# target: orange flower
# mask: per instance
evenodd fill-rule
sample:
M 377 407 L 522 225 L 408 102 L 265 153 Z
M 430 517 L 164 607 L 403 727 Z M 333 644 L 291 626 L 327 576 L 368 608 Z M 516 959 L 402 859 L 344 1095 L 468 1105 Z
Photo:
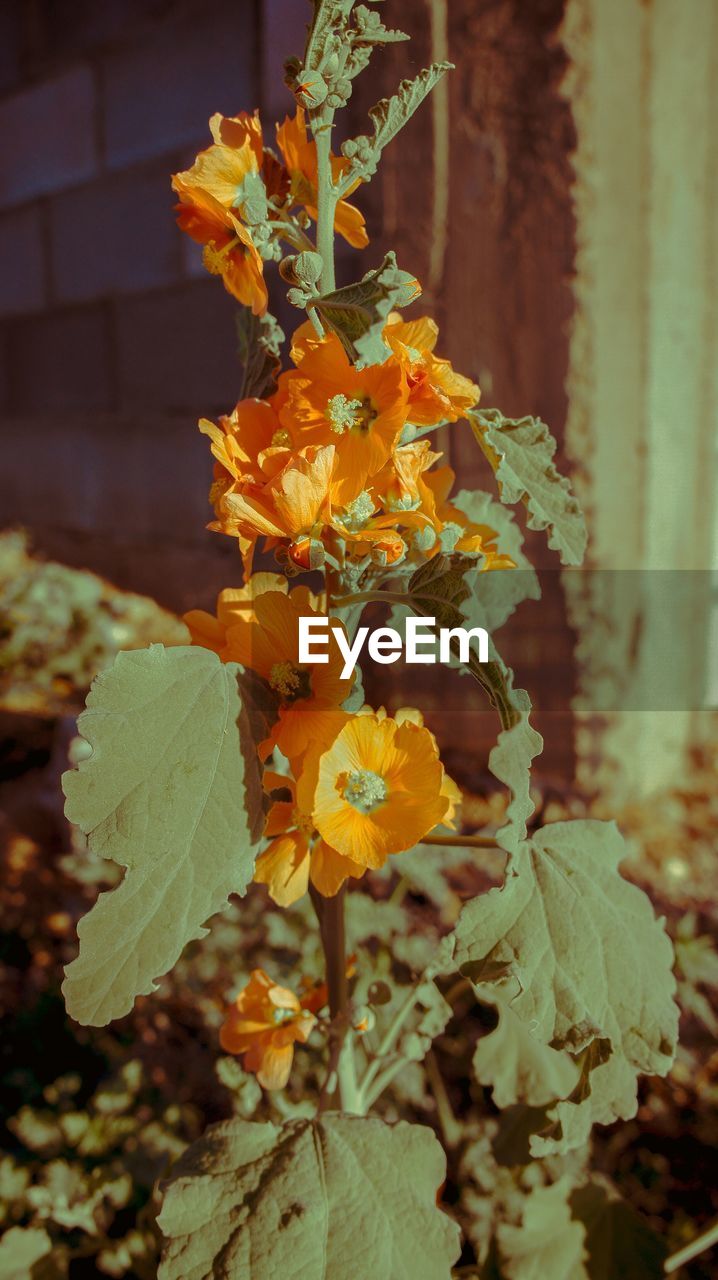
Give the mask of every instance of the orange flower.
M 303 342 L 298 368 L 280 376 L 280 419 L 297 446 L 332 443 L 336 450 L 335 497 L 338 504 L 348 504 L 364 489 L 367 477 L 379 471 L 387 461 L 404 425 L 407 411 L 406 386 L 401 366 L 392 356 L 383 363 L 359 370 L 351 364 L 338 337 L 332 334 L 317 343 Z
M 204 247 L 203 262 L 208 271 L 221 276 L 228 291 L 257 314 L 264 314 L 268 301 L 261 257 L 249 231 L 243 224 L 245 205 L 259 197 L 262 205 L 267 193 L 280 195 L 288 189 L 288 179 L 281 176 L 281 168 L 275 158 L 263 148 L 259 117 L 243 114 L 230 119 L 217 114 L 209 121 L 214 142 L 210 147 L 200 152 L 189 169 L 173 175 L 172 184 L 181 201 L 176 207 L 179 226 Z
M 249 983 L 240 991 L 233 1006 L 229 1011 L 220 1032 L 220 1043 L 227 1052 L 243 1055 L 245 1069 L 256 1074 L 260 1085 L 269 1090 L 281 1089 L 286 1085 L 292 1065 L 295 1042 L 306 1042 L 316 1022 L 316 1016 L 305 1008 L 293 992 L 273 982 L 263 970 L 257 968 L 251 972 Z
M 301 616 L 319 616 L 311 594 L 306 587 L 297 587 L 288 594 L 273 590 L 258 594 L 254 600 L 252 616 L 238 619 L 226 632 L 225 659 L 235 661 L 255 671 L 266 680 L 279 698 L 279 717 L 269 736 L 258 748 L 264 759 L 276 745 L 290 760 L 301 756 L 311 742 L 327 740 L 326 724 L 334 725 L 333 715 L 351 692 L 355 674 L 345 680 L 340 676 L 345 662 L 331 632 L 328 641 L 328 663 L 303 666 L 298 661 L 298 642 L 299 620 Z
M 269 846 L 257 859 L 254 876 L 255 881 L 266 885 L 273 900 L 280 906 L 288 906 L 302 897 L 307 890 L 309 881 L 326 897 L 334 896 L 349 876 L 361 877 L 367 869 L 332 849 L 317 835 L 310 815 L 304 814 L 297 807 L 295 779 L 267 771 L 265 775 L 265 787 L 269 790 L 288 790 L 290 797 L 289 801 L 279 800 L 274 802 L 267 816 L 265 835 L 272 838 Z
M 279 574 L 260 572 L 251 576 L 243 588 L 228 588 L 221 591 L 217 599 L 216 616 L 202 610 L 193 610 L 183 615 L 183 621 L 190 631 L 191 643 L 213 650 L 224 661 L 233 660 L 227 650 L 227 630 L 237 621 L 252 614 L 255 597 L 270 590 L 287 592 L 288 586 L 286 578 Z
M 273 469 L 272 460 L 286 461 L 286 450 L 290 439 L 269 402 L 253 398 L 238 402 L 231 414 L 220 416 L 218 426 L 206 418 L 199 421 L 199 431 L 210 439 L 212 453 L 218 465 L 215 474 L 215 481 L 230 483 L 247 479 L 259 480 Z
M 318 216 L 317 207 L 318 170 L 315 141 L 308 136 L 304 110 L 300 107 L 293 119 L 286 117 L 282 125 L 277 127 L 277 141 L 290 177 L 292 202 L 302 205 L 310 216 L 316 221 Z M 338 202 L 335 214 L 335 229 L 353 247 L 364 248 L 368 243 L 364 217 L 358 209 L 343 199 Z M 346 158 L 331 156 L 332 177 L 335 182 L 345 171 L 350 163 Z M 354 191 L 360 182 L 359 178 L 350 190 Z
M 246 557 L 260 536 L 289 543 L 289 557 L 304 568 L 318 568 L 323 559 L 321 536 L 323 528 L 330 518 L 335 452 L 331 445 L 324 448 L 310 447 L 293 454 L 285 451 L 274 460 L 280 467 L 270 478 L 238 480 L 235 484 L 223 479 L 215 484 L 211 494 L 216 517 L 210 528 L 239 538 Z
M 498 535 L 496 531 L 488 526 L 476 524 L 459 508 L 447 499 L 456 477 L 451 468 L 443 467 L 427 473 L 425 477 L 425 484 L 432 494 L 433 518 L 434 531 L 442 537 L 429 550 L 430 555 L 441 549 L 483 556 L 480 571 L 515 568 L 515 563 L 510 556 L 499 551 L 496 542 Z
M 445 777 L 433 736 L 424 728 L 408 720 L 401 723 L 369 713 L 357 716 L 334 717 L 339 730 L 329 748 L 320 744 L 310 748 L 302 762 L 302 769 L 297 788 L 299 810 L 311 813 L 315 828 L 329 846 L 363 866 L 381 868 L 389 855 L 409 849 L 446 816 L 451 801 L 444 791 Z
M 250 234 L 233 213 L 222 206 L 208 193 L 197 190 L 190 192 L 183 189 L 172 179 L 181 201 L 176 207 L 178 225 L 194 240 L 204 246 L 203 263 L 210 274 L 220 275 L 228 292 L 244 305 L 251 307 L 254 314 L 263 314 L 267 309 L 268 297 L 261 258 L 255 247 Z
M 384 338 L 404 369 L 408 388 L 408 421 L 419 426 L 433 426 L 443 421 L 455 422 L 479 402 L 480 388 L 467 378 L 455 372 L 448 360 L 439 358 L 433 354 L 439 332 L 436 323 L 427 317 L 405 322 L 394 312 L 384 330 Z

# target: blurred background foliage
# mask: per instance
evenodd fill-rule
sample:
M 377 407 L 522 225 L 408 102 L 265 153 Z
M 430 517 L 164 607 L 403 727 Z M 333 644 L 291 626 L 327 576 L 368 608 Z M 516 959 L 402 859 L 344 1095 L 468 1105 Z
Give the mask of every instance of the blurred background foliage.
M 17 1275 L 18 1247 L 26 1251 L 32 1277 L 155 1276 L 159 1246 L 157 1182 L 207 1123 L 232 1115 L 278 1121 L 313 1110 L 307 1100 L 320 1086 L 320 1053 L 312 1043 L 298 1052 L 287 1093 L 266 1095 L 234 1059 L 222 1056 L 217 1035 L 227 1001 L 255 965 L 293 986 L 321 978 L 321 954 L 308 900 L 280 911 L 258 885 L 212 923 L 207 939 L 189 946 L 173 972 L 123 1020 L 106 1029 L 81 1028 L 66 1019 L 60 991 L 63 965 L 75 954 L 75 923 L 100 890 L 118 882 L 119 869 L 90 855 L 62 815 L 59 772 L 82 749 L 73 728 L 91 673 L 120 647 L 182 638 L 183 625 L 148 600 L 124 594 L 95 576 L 35 559 L 19 533 L 0 538 L 2 613 L 3 696 L 0 716 L 6 780 L 0 787 L 2 882 L 0 893 L 0 1127 L 0 1214 L 14 1263 L 5 1271 L 0 1241 L 0 1277 Z M 438 997 L 406 1026 L 404 1047 L 425 1055 L 422 1033 L 443 1026 L 424 1064 L 412 1063 L 394 1079 L 378 1108 L 387 1119 L 405 1117 L 435 1127 L 448 1153 L 449 1171 L 442 1202 L 461 1221 L 466 1241 L 460 1267 L 475 1276 L 476 1260 L 485 1257 L 497 1218 L 517 1216 L 530 1189 L 563 1177 L 578 1185 L 591 1162 L 590 1195 L 604 1199 L 614 1185 L 640 1217 L 644 1252 L 659 1275 L 663 1248 L 680 1248 L 718 1211 L 716 1152 L 718 1145 L 718 956 L 713 943 L 718 873 L 715 857 L 717 744 L 700 747 L 681 786 L 617 815 L 633 851 L 626 872 L 649 893 L 675 939 L 683 1035 L 678 1060 L 667 1080 L 644 1080 L 637 1119 L 594 1134 L 592 1149 L 527 1164 L 528 1135 L 538 1116 L 523 1106 L 499 1112 L 473 1077 L 471 1059 L 477 1040 L 495 1026 L 495 1011 L 477 1004 L 467 985 L 442 983 L 451 1010 Z M 494 851 L 424 847 L 362 880 L 347 898 L 349 945 L 354 957 L 356 1000 L 373 998 L 376 1020 L 370 1038 L 455 920 L 462 902 L 501 880 L 502 863 Z M 490 834 L 502 821 L 506 798 L 488 774 L 476 773 L 469 760 L 460 773 L 465 829 Z M 600 803 L 543 779 L 537 771 L 534 826 L 565 817 L 606 816 Z M 708 1280 L 715 1272 L 709 1254 L 682 1271 L 687 1280 Z M 384 1010 L 381 984 L 388 979 L 396 994 Z

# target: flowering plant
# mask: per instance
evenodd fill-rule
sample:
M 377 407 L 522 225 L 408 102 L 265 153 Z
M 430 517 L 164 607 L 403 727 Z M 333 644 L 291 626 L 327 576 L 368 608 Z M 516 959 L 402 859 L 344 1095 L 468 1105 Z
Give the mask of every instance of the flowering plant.
M 387 604 L 398 624 L 416 613 L 450 628 L 478 621 L 494 634 L 522 599 L 538 592 L 508 506 L 520 501 L 566 564 L 580 563 L 586 540 L 580 509 L 552 462 L 555 444 L 543 422 L 479 407 L 480 389 L 441 355 L 437 326 L 430 317 L 404 318 L 422 289 L 391 253 L 352 284 L 336 286 L 334 235 L 360 250 L 369 243 L 362 213 L 350 201 L 372 177 L 383 150 L 451 66 L 436 63 L 371 110 L 372 132 L 332 149 L 334 119 L 376 47 L 405 38 L 353 0 L 316 0 L 304 57 L 286 64 L 297 112 L 276 129 L 277 151 L 267 145 L 256 113 L 210 119 L 211 144 L 173 181 L 179 226 L 203 246 L 204 265 L 240 303 L 244 379 L 239 401 L 218 422 L 200 421 L 215 461 L 211 529 L 237 540 L 244 585 L 221 592 L 214 615 L 197 609 L 185 616 L 192 644 L 123 654 L 95 682 L 79 726 L 93 753 L 64 778 L 68 816 L 89 834 L 91 847 L 126 867 L 125 879 L 79 924 L 80 952 L 68 969 L 64 992 L 72 1016 L 93 1026 L 121 1016 L 174 965 L 187 941 L 203 936 L 205 921 L 254 880 L 280 909 L 313 907 L 324 969 L 299 979 L 276 958 L 272 974 L 253 968 L 226 1014 L 219 1042 L 267 1092 L 281 1125 L 242 1118 L 214 1127 L 183 1158 L 166 1187 L 160 1225 L 168 1240 L 160 1274 L 164 1276 L 449 1276 L 461 1249 L 457 1224 L 437 1201 L 445 1159 L 430 1127 L 383 1119 L 382 1100 L 400 1074 L 423 1063 L 440 1112 L 445 1103 L 430 1046 L 452 1017 L 452 991 L 468 989 L 496 1024 L 479 1042 L 473 1063 L 477 1082 L 492 1087 L 495 1105 L 520 1111 L 536 1173 L 500 1205 L 476 1259 L 506 1277 L 589 1275 L 588 1226 L 568 1200 L 579 1178 L 567 1155 L 584 1146 L 592 1125 L 634 1115 L 639 1072 L 666 1074 L 674 1057 L 677 1023 L 670 944 L 646 897 L 617 873 L 624 846 L 616 825 L 585 820 L 547 824 L 531 833 L 530 766 L 543 744 L 529 722 L 530 702 L 493 646 L 488 662 L 456 656 L 497 713 L 499 734 L 488 767 L 510 793 L 503 823 L 492 836 L 462 832 L 461 794 L 442 763 L 436 738 L 415 707 L 388 713 L 365 704 L 359 676 L 346 674 L 334 629 L 321 666 L 299 660 L 299 619 L 329 617 L 351 639 L 367 604 Z M 508 858 L 503 884 L 468 901 L 427 950 L 398 945 L 388 965 L 346 955 L 345 905 L 370 879 L 402 874 L 402 856 L 421 860 L 499 848 Z M 453 492 L 454 475 L 432 443 L 433 431 L 470 429 L 495 474 L 500 502 L 483 493 Z M 275 261 L 302 318 L 291 338 L 288 367 L 280 371 L 282 334 L 269 314 L 265 270 Z M 319 1063 L 315 1093 L 278 1103 L 299 1053 Z M 561 1268 L 549 1261 L 559 1238 Z M 273 572 L 256 562 L 273 552 Z

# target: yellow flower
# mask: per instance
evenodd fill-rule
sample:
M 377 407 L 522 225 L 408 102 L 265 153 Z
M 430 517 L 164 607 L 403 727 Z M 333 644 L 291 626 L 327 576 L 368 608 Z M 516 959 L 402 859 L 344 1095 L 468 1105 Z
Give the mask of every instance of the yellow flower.
M 442 794 L 447 799 L 448 805 L 447 810 L 442 820 L 442 825 L 456 828 L 455 818 L 462 802 L 462 794 L 460 789 L 450 776 L 444 771 L 442 787 Z M 410 722 L 422 728 L 425 728 L 423 715 L 419 708 L 405 706 L 397 709 L 392 717 L 398 726 Z M 375 711 L 366 704 L 360 708 L 357 714 L 374 716 L 380 720 L 387 719 L 387 713 L 384 707 L 380 707 Z M 435 735 L 431 734 L 435 749 L 438 755 L 439 750 Z
M 443 790 L 445 777 L 433 736 L 426 729 L 406 719 L 404 723 L 370 714 L 337 718 L 339 730 L 329 748 L 321 745 L 310 748 L 303 760 L 296 793 L 300 810 L 311 815 L 315 828 L 329 846 L 365 867 L 381 867 L 389 855 L 409 849 L 446 817 L 451 802 Z
M 281 126 L 277 126 L 277 140 L 290 178 L 292 201 L 303 206 L 312 219 L 317 220 L 317 202 L 318 170 L 315 141 L 308 136 L 304 110 L 300 107 L 293 119 L 286 118 Z M 364 248 L 368 243 L 364 217 L 358 209 L 343 199 L 337 203 L 334 225 L 337 232 L 353 247 Z M 331 156 L 332 179 L 336 182 L 349 165 L 349 161 L 342 157 Z M 357 180 L 351 190 L 355 190 L 361 180 Z
M 245 1069 L 256 1074 L 260 1085 L 269 1090 L 281 1089 L 286 1085 L 292 1065 L 295 1042 L 306 1042 L 316 1022 L 316 1016 L 305 1008 L 293 992 L 273 982 L 262 969 L 254 969 L 251 974 L 249 983 L 241 990 L 220 1031 L 220 1043 L 227 1052 L 243 1055 Z
M 231 483 L 223 481 L 213 488 L 212 495 L 216 518 L 210 528 L 239 538 L 246 557 L 260 536 L 288 544 L 288 555 L 303 568 L 319 567 L 312 560 L 315 546 L 321 550 L 321 536 L 324 526 L 330 521 L 335 453 L 333 446 L 303 448 L 294 454 L 284 451 L 277 461 L 280 468 L 268 478 L 241 480 Z
M 317 342 L 303 341 L 298 353 L 300 357 L 297 369 L 281 375 L 279 416 L 296 446 L 332 444 L 336 452 L 335 499 L 338 504 L 350 503 L 365 488 L 368 477 L 378 472 L 387 461 L 405 423 L 407 410 L 406 386 L 401 366 L 392 356 L 383 363 L 359 370 L 351 364 L 338 337 L 332 334 Z
M 265 771 L 265 788 L 270 791 L 287 790 L 291 799 L 275 801 L 269 811 L 264 834 L 272 839 L 270 845 L 257 859 L 254 876 L 255 881 L 266 885 L 273 900 L 280 906 L 289 906 L 305 894 L 310 880 L 316 889 L 326 897 L 334 896 L 348 877 L 361 877 L 367 869 L 329 847 L 316 832 L 310 815 L 304 814 L 298 808 L 294 778 Z
M 404 369 L 408 388 L 408 421 L 419 426 L 432 426 L 444 421 L 455 422 L 479 402 L 480 388 L 467 378 L 455 372 L 448 360 L 435 357 L 434 350 L 438 337 L 438 325 L 428 317 L 405 322 L 394 312 L 384 330 L 384 338 Z

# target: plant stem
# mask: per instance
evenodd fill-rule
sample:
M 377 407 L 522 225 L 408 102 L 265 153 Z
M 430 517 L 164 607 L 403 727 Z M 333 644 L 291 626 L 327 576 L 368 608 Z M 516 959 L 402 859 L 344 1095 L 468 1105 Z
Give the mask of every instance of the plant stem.
M 332 179 L 330 158 L 331 148 L 331 131 L 334 112 L 322 112 L 311 122 L 316 145 L 318 171 L 317 232 L 316 250 L 322 258 L 323 266 L 320 282 L 322 294 L 335 290 L 334 246 L 334 221 L 337 198 Z
M 422 844 L 446 847 L 451 847 L 496 848 L 502 848 L 494 838 L 472 835 L 458 835 L 452 836 L 444 836 L 428 835 L 423 837 Z
M 672 1273 L 718 1243 L 718 1220 L 691 1243 L 669 1257 L 664 1264 L 664 1268 L 667 1274 Z
M 438 1063 L 433 1050 L 429 1050 L 426 1056 L 425 1063 L 426 1074 L 434 1099 L 445 1145 L 450 1149 L 457 1146 L 462 1136 L 462 1127 L 455 1117 Z
M 310 895 L 317 916 L 324 955 L 331 1021 L 329 1040 L 330 1053 L 327 1077 L 320 1101 L 320 1111 L 334 1104 L 342 1110 L 356 1113 L 362 1111 L 356 1077 L 347 974 L 344 917 L 344 887 L 333 898 L 325 898 L 310 884 Z

